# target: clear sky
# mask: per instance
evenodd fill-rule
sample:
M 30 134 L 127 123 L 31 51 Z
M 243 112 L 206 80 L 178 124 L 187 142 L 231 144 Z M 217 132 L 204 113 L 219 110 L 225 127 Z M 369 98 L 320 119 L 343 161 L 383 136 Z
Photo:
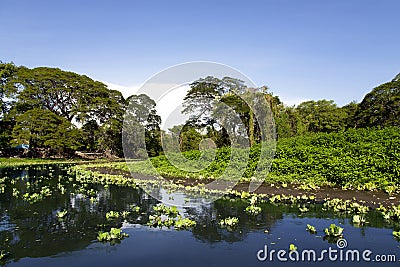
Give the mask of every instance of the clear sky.
M 274 93 L 290 104 L 307 99 L 333 99 L 341 106 L 353 100 L 361 101 L 364 95 L 374 87 L 393 78 L 400 70 L 400 1 L 396 0 L 318 0 L 210 1 L 110 1 L 5 0 L 0 0 L 0 60 L 30 67 L 41 66 L 53 66 L 87 75 L 95 79 L 119 85 L 136 87 L 157 72 L 169 66 L 189 61 L 213 61 L 227 64 L 245 73 L 258 85 L 268 85 Z

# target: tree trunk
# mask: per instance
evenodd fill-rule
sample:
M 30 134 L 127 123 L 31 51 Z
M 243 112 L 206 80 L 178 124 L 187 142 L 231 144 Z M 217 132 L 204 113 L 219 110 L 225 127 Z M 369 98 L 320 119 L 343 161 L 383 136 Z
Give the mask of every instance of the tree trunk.
M 249 116 L 249 139 L 250 147 L 254 145 L 255 141 L 254 130 L 254 114 L 252 110 L 251 109 L 250 107 Z

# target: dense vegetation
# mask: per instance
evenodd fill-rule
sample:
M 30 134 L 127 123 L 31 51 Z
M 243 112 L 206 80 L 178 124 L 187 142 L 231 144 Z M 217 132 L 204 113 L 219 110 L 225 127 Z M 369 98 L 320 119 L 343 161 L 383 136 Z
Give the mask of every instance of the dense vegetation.
M 11 146 L 23 144 L 30 144 L 29 156 L 38 157 L 46 157 L 54 155 L 65 156 L 71 155 L 77 150 L 106 152 L 110 155 L 122 156 L 122 136 L 123 116 L 129 103 L 138 103 L 144 99 L 153 103 L 153 108 L 156 104 L 145 95 L 133 96 L 125 99 L 119 91 L 111 90 L 104 84 L 86 76 L 54 68 L 41 67 L 30 69 L 22 66 L 18 67 L 10 63 L 0 63 L 0 123 L 1 127 L 0 136 L 0 151 L 7 155 Z M 144 124 L 139 126 L 146 128 Z
M 326 181 L 339 185 L 361 189 L 385 188 L 400 183 L 400 129 L 396 127 L 389 127 L 382 129 L 353 129 L 342 132 L 325 134 L 323 133 L 281 140 L 278 144 L 272 169 L 271 178 L 292 180 L 303 179 L 314 181 Z
M 278 140 L 275 156 L 270 173 L 267 175 L 265 171 L 260 173 L 267 183 L 288 183 L 292 182 L 312 186 L 328 184 L 363 190 L 382 189 L 389 191 L 394 191 L 400 183 L 400 127 L 388 127 L 383 129 L 351 129 L 346 131 L 330 133 L 319 133 Z M 172 165 L 164 155 L 152 158 L 148 161 L 129 163 L 129 167 L 123 163 L 113 163 L 112 167 L 119 169 L 151 174 L 157 173 L 168 176 L 175 177 L 210 178 L 219 178 L 226 169 L 229 163 L 238 166 L 244 166 L 242 161 L 248 151 L 242 150 L 242 158 L 238 157 L 236 162 L 230 161 L 231 149 L 227 148 L 217 149 L 215 160 L 206 168 L 199 172 L 191 172 L 185 171 Z M 243 175 L 242 181 L 249 181 L 255 170 L 259 160 L 260 146 L 255 144 L 251 149 L 246 171 Z M 198 150 L 183 152 L 185 158 L 193 160 L 197 159 L 202 155 Z M 236 149 L 236 153 L 240 153 L 240 149 Z M 156 168 L 155 172 L 152 166 Z
M 124 143 L 133 148 L 124 155 L 132 158 L 155 157 L 150 160 L 161 174 L 182 177 L 190 176 L 211 178 L 221 176 L 230 164 L 244 170 L 243 179 L 250 179 L 258 163 L 260 143 L 263 139 L 259 119 L 250 106 L 260 99 L 267 103 L 275 122 L 278 144 L 271 172 L 266 176 L 266 169 L 261 168 L 261 174 L 268 181 L 293 181 L 298 180 L 322 183 L 332 183 L 344 186 L 387 188 L 398 183 L 399 139 L 400 82 L 398 77 L 373 89 L 360 104 L 353 102 L 340 108 L 330 100 L 307 101 L 295 106 L 287 106 L 265 86 L 258 88 L 249 88 L 240 80 L 228 77 L 223 78 L 205 77 L 192 83 L 183 103 L 185 113 L 191 116 L 185 125 L 176 125 L 166 133 L 160 130 L 161 119 L 156 110 L 156 103 L 146 95 L 134 95 L 125 99 L 120 92 L 110 89 L 105 85 L 86 76 L 54 68 L 41 67 L 31 69 L 9 63 L 0 63 L 0 126 L 0 152 L 6 156 L 10 155 L 11 147 L 22 144 L 30 144 L 29 156 L 46 157 L 54 155 L 69 156 L 78 150 L 97 152 L 122 157 L 124 153 L 122 145 L 124 131 L 135 134 L 125 136 Z M 206 137 L 218 147 L 215 161 L 212 154 L 207 154 L 211 160 L 210 165 L 202 171 L 192 173 L 173 167 L 166 159 L 161 143 L 162 136 L 164 141 L 175 140 L 187 159 L 195 159 L 202 155 L 198 147 L 202 144 L 204 149 L 213 148 L 210 143 L 201 143 Z M 246 150 L 231 149 L 232 141 L 228 133 L 237 131 L 221 127 L 211 106 L 217 102 L 229 106 L 240 119 L 244 130 L 238 134 L 246 137 L 251 145 L 250 160 L 246 161 Z M 147 162 L 135 164 L 141 171 L 151 172 Z M 234 151 L 238 155 L 234 163 L 229 159 Z M 138 142 L 140 134 L 146 138 L 144 143 Z M 253 95 L 262 98 L 254 100 Z M 234 170 L 228 168 L 228 175 Z M 237 126 L 233 119 L 231 125 Z

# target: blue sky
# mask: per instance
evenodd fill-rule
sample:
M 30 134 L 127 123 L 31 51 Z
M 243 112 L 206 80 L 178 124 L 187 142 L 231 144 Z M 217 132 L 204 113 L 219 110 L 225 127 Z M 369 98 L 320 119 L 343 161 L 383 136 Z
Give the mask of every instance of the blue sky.
M 138 86 L 155 73 L 169 66 L 189 61 L 214 61 L 232 66 L 250 77 L 258 85 L 268 85 L 274 93 L 290 104 L 307 99 L 333 99 L 341 106 L 353 100 L 361 101 L 364 95 L 374 87 L 393 78 L 400 70 L 400 15 L 400 1 L 340 0 L 322 1 L 301 0 L 228 1 L 63 1 L 0 0 L 0 60 L 30 67 L 41 66 L 52 66 L 85 74 L 95 79 L 125 86 Z

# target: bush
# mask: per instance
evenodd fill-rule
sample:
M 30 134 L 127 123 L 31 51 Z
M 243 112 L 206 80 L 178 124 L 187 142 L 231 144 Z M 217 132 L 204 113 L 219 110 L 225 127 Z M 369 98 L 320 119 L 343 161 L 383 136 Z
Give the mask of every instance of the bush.
M 178 161 L 178 168 L 170 163 L 165 155 L 151 158 L 151 164 L 144 162 L 133 163 L 129 166 L 133 172 L 155 173 L 154 166 L 159 174 L 173 177 L 196 178 L 218 178 L 226 171 L 226 177 L 232 177 L 240 173 L 243 181 L 249 181 L 258 166 L 261 170 L 262 178 L 267 182 L 292 182 L 322 184 L 327 183 L 362 189 L 384 188 L 400 184 L 400 127 L 389 127 L 381 129 L 351 129 L 346 131 L 331 133 L 319 133 L 278 140 L 275 156 L 272 162 L 271 171 L 267 172 L 268 162 L 259 162 L 260 154 L 260 144 L 253 146 L 249 152 L 243 149 L 231 148 L 221 148 L 216 151 L 215 158 L 212 151 L 205 152 L 203 160 L 197 161 L 201 156 L 201 151 L 188 151 L 183 153 L 185 159 L 194 160 L 189 169 L 184 170 L 179 166 L 180 160 L 177 155 L 171 155 L 171 159 Z M 193 171 L 196 167 L 200 171 Z M 232 161 L 230 156 L 234 156 Z

